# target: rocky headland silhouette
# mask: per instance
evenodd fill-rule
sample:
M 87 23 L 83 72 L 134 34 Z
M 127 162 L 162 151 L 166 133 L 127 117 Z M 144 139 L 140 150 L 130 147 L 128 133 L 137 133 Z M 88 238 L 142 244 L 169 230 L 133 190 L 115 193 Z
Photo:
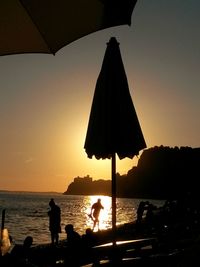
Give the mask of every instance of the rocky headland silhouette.
M 182 147 L 155 146 L 151 148 L 144 150 L 139 159 L 138 164 L 129 170 L 127 174 L 120 175 L 119 173 L 116 174 L 117 188 L 117 196 L 124 198 L 137 198 L 160 199 L 172 199 L 182 197 L 187 193 L 189 193 L 196 198 L 200 198 L 199 190 L 200 166 L 200 148 Z M 111 180 L 103 180 L 105 179 L 94 180 L 89 175 L 82 178 L 77 176 L 72 183 L 68 187 L 64 194 L 69 195 L 111 195 Z

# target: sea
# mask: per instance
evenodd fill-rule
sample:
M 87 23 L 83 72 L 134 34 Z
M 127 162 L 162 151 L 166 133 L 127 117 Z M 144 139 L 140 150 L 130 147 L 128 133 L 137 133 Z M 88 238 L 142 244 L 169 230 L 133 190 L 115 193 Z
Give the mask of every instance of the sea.
M 98 198 L 101 198 L 101 202 L 104 207 L 100 214 L 100 230 L 108 229 L 112 227 L 112 211 L 111 206 L 112 201 L 111 197 L 105 196 L 96 196 L 64 195 L 60 193 L 42 193 L 18 192 L 0 191 L 0 216 L 2 216 L 2 211 L 5 210 L 5 215 L 4 228 L 8 229 L 9 235 L 11 236 L 13 243 L 22 244 L 26 236 L 32 236 L 34 245 L 50 243 L 49 220 L 48 215 L 50 198 L 53 198 L 56 203 L 61 209 L 61 228 L 62 230 L 59 236 L 60 240 L 65 239 L 66 235 L 64 228 L 66 224 L 73 224 L 76 231 L 80 234 L 84 234 L 86 229 L 93 226 L 93 222 L 89 216 L 92 204 L 97 201 Z M 116 215 L 117 225 L 131 222 L 135 220 L 137 208 L 141 200 L 146 200 L 148 199 L 118 198 L 116 198 Z M 159 207 L 164 204 L 164 200 L 147 200 Z

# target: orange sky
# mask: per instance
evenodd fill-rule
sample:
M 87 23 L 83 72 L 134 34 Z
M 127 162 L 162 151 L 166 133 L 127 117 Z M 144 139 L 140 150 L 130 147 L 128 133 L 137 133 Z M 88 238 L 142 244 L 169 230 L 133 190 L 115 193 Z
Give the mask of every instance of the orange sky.
M 111 161 L 105 160 L 88 159 L 83 147 L 84 143 L 92 100 L 96 82 L 102 63 L 107 43 L 111 36 L 115 36 L 120 43 L 120 49 L 126 72 L 132 98 L 148 148 L 156 145 L 200 147 L 200 124 L 199 120 L 200 114 L 199 102 L 200 96 L 199 86 L 200 82 L 199 70 L 200 66 L 200 34 L 199 30 L 200 22 L 200 2 L 195 0 L 185 1 L 151 1 L 138 1 L 132 17 L 132 26 L 120 26 L 91 34 L 65 47 L 54 56 L 50 55 L 17 55 L 0 57 L 0 79 L 1 83 L 0 96 L 0 123 L 1 127 L 0 136 L 0 189 L 15 190 L 48 191 L 64 192 L 74 177 L 89 175 L 95 179 L 111 179 Z M 125 159 L 117 162 L 117 172 L 124 174 L 136 164 L 137 160 Z

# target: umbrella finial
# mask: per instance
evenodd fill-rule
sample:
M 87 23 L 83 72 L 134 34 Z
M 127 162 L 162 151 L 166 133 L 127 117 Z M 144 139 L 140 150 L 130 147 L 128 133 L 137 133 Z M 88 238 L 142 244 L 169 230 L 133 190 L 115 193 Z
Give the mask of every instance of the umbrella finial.
M 119 43 L 116 38 L 117 37 L 111 37 L 108 43 L 106 44 L 109 45 L 107 44 L 112 45 L 119 45 Z

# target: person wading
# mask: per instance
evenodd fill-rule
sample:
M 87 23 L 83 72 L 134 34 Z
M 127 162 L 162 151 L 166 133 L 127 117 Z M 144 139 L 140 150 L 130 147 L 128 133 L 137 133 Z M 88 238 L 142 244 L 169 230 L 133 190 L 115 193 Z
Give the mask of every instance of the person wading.
M 91 212 L 90 216 L 92 216 L 94 224 L 93 222 L 93 232 L 94 230 L 97 224 L 98 227 L 98 231 L 99 229 L 99 217 L 101 209 L 105 209 L 104 208 L 101 203 L 101 199 L 99 198 L 96 203 L 93 204 L 91 208 Z

